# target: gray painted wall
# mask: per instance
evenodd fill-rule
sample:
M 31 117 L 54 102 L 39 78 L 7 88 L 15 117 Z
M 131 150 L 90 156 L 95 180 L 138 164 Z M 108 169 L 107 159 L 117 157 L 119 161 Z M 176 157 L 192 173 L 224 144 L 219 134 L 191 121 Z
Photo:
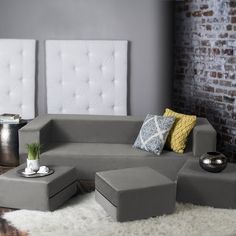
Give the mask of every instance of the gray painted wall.
M 171 92 L 171 72 L 172 64 L 170 55 L 171 51 L 170 42 L 171 36 L 168 32 L 172 32 L 171 25 L 171 2 L 167 2 L 155 0 L 0 0 L 0 38 L 33 38 L 39 40 L 38 47 L 38 57 L 36 101 L 37 114 L 41 114 L 46 112 L 46 93 L 44 49 L 44 39 L 125 39 L 130 41 L 129 48 L 128 108 L 129 114 L 140 116 L 144 116 L 148 113 L 162 113 L 164 108 L 170 104 Z

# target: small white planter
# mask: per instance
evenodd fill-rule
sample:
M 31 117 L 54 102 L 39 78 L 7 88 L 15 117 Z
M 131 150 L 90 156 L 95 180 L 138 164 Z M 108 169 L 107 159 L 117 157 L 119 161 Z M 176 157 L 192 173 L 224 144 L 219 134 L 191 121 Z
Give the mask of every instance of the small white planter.
M 27 168 L 29 168 L 33 170 L 34 171 L 38 171 L 40 167 L 39 160 L 40 159 L 35 160 L 31 160 L 27 159 Z

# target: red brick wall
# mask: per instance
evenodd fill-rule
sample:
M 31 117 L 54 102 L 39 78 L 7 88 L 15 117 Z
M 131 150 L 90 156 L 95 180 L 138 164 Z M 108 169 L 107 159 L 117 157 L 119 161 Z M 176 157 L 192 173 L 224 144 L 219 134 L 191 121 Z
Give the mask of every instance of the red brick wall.
M 236 161 L 236 73 L 236 1 L 222 0 L 191 0 L 187 1 L 176 1 L 175 10 L 175 69 L 173 89 L 173 107 L 180 112 L 191 113 L 200 116 L 207 117 L 217 131 L 218 135 L 218 149 L 226 154 L 232 161 Z

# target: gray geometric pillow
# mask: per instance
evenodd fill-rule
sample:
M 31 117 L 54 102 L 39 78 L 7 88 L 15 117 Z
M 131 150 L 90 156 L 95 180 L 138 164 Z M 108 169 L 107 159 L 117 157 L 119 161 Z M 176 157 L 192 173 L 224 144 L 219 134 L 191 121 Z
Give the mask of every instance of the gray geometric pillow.
M 134 148 L 138 148 L 146 151 L 150 151 L 156 154 L 156 155 L 160 155 L 162 151 L 166 141 L 168 135 L 171 128 L 174 123 L 175 119 L 175 117 L 168 117 L 153 115 L 148 114 L 145 119 L 141 128 L 138 136 L 133 146 Z

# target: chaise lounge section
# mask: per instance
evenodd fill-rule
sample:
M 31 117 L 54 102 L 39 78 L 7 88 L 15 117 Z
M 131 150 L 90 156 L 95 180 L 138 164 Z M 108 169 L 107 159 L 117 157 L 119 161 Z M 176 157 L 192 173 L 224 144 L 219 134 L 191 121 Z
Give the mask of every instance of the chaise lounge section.
M 156 156 L 155 154 L 132 148 L 132 146 L 140 130 L 143 120 L 132 116 L 111 116 L 89 115 L 44 115 L 38 117 L 29 123 L 19 131 L 19 141 L 20 163 L 26 162 L 27 153 L 26 148 L 26 143 L 38 142 L 43 145 L 41 156 L 42 163 L 46 165 L 52 165 L 75 166 L 79 181 L 90 181 L 94 182 L 96 172 L 133 167 L 148 166 L 158 171 L 172 180 L 176 180 L 178 171 L 184 164 L 186 160 L 199 156 L 208 151 L 215 151 L 216 147 L 216 133 L 214 129 L 205 118 L 197 118 L 197 124 L 191 134 L 185 154 L 177 154 L 168 150 L 164 150 L 160 156 Z

